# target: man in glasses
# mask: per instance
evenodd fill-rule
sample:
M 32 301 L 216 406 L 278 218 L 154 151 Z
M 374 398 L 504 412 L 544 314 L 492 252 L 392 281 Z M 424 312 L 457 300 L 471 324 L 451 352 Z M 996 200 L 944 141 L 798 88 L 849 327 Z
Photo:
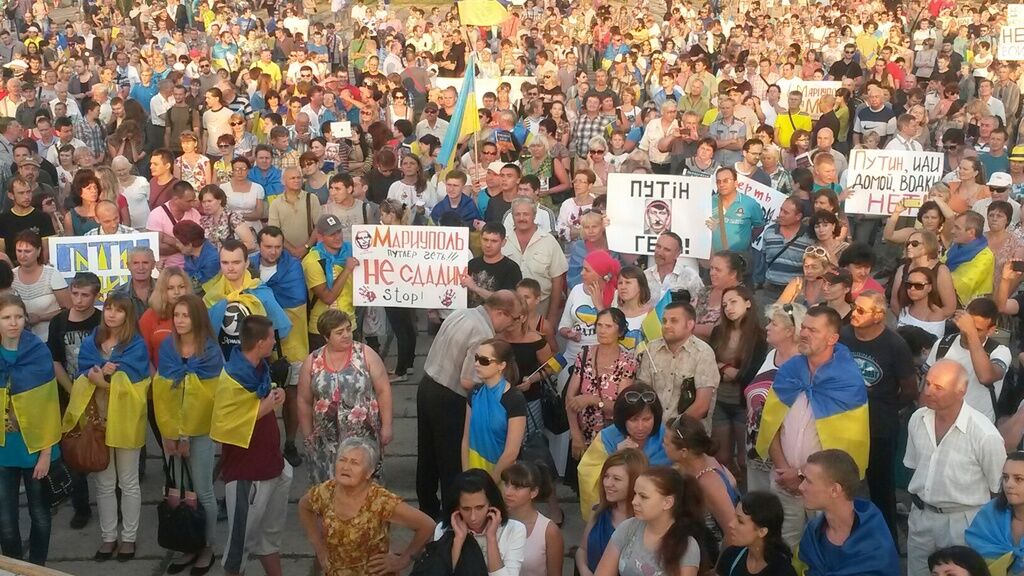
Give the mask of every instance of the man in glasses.
M 861 469 L 851 456 L 841 450 L 832 449 L 811 453 L 800 475 L 800 492 L 809 509 L 822 512 L 809 522 L 800 540 L 799 560 L 808 566 L 808 574 L 836 574 L 855 564 L 857 574 L 864 576 L 880 576 L 900 573 L 900 561 L 896 546 L 887 533 L 885 522 L 873 504 L 856 497 L 860 486 Z M 927 573 L 927 565 L 924 572 L 909 571 L 909 575 Z
M 859 367 L 867 387 L 868 397 L 871 446 L 866 476 L 872 502 L 878 507 L 892 535 L 893 543 L 897 542 L 895 483 L 895 467 L 900 410 L 910 404 L 917 396 L 917 375 L 911 352 L 904 339 L 885 324 L 887 308 L 884 293 L 866 290 L 855 300 L 850 325 L 843 328 L 840 334 L 840 343 L 848 347 Z
M 1012 178 L 1007 172 L 994 172 L 990 177 L 987 184 L 991 193 L 991 197 L 982 199 L 975 202 L 972 209 L 980 214 L 988 214 L 991 204 L 996 201 L 1000 201 L 1008 203 L 1012 210 L 1012 216 L 1010 221 L 1007 226 L 1007 229 L 1012 230 L 1020 223 L 1020 204 L 1010 196 L 1009 192 L 1012 185 Z M 984 232 L 989 232 L 989 225 L 986 217 Z M 1021 148 L 1020 152 L 1024 152 L 1024 147 L 1016 147 Z
M 771 457 L 775 467 L 771 477 L 772 489 L 779 498 L 785 511 L 782 536 L 788 545 L 796 547 L 807 520 L 813 516 L 809 509 L 815 502 L 805 501 L 801 494 L 801 470 L 805 468 L 811 455 L 821 450 L 838 449 L 850 454 L 861 471 L 867 466 L 869 447 L 868 398 L 867 391 L 857 363 L 847 347 L 838 344 L 842 321 L 835 309 L 816 305 L 808 310 L 801 325 L 797 349 L 799 354 L 781 366 L 766 399 L 756 445 L 757 453 L 763 458 Z

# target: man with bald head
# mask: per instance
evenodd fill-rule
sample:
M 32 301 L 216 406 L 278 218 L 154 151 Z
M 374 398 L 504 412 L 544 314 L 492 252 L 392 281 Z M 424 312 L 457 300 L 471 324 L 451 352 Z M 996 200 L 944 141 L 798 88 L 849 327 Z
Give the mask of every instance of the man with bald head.
M 310 223 L 316 223 L 321 215 L 320 202 L 314 197 L 310 202 L 305 198 L 310 194 L 303 189 L 303 179 L 299 167 L 284 168 L 282 179 L 284 190 L 270 205 L 268 213 L 268 225 L 279 227 L 284 233 L 284 248 L 296 258 L 302 259 L 316 241 L 316 233 L 310 230 Z
M 109 200 L 100 200 L 95 207 L 95 219 L 99 226 L 90 230 L 85 233 L 86 236 L 99 235 L 130 234 L 136 231 L 132 228 L 121 224 L 119 209 L 115 203 Z
M 964 401 L 968 388 L 968 373 L 959 362 L 943 359 L 935 362 L 928 372 L 924 389 L 920 397 L 921 407 L 911 417 L 908 428 L 909 436 L 903 464 L 914 472 L 908 487 L 913 499 L 907 540 L 908 574 L 912 576 L 929 574 L 927 558 L 935 550 L 949 546 L 965 544 L 964 534 L 977 512 L 1000 488 L 1002 469 L 1006 456 L 1003 439 L 993 423 L 983 414 Z
M 68 87 L 68 83 L 64 81 L 59 81 L 54 85 L 55 97 L 49 101 L 49 108 L 54 119 L 61 117 L 56 112 L 56 105 L 63 103 L 66 108 L 66 115 L 73 118 L 82 119 L 82 113 L 76 100 L 69 94 Z
M 846 157 L 840 152 L 834 148 L 835 142 L 834 130 L 828 127 L 824 127 L 817 131 L 816 138 L 816 144 L 817 148 L 811 153 L 812 158 L 820 152 L 827 152 L 831 155 L 835 162 L 837 174 L 841 174 L 846 171 L 848 164 Z
M 433 341 L 424 364 L 424 376 L 417 389 L 417 422 L 418 452 L 416 478 L 416 487 L 420 510 L 437 520 L 443 508 L 437 494 L 439 485 L 443 496 L 447 498 L 452 481 L 461 471 L 461 445 L 465 423 L 466 399 L 475 382 L 475 357 L 479 344 L 508 328 L 515 321 L 520 320 L 523 313 L 521 302 L 513 291 L 499 290 L 491 294 L 481 306 L 454 311 L 445 319 Z

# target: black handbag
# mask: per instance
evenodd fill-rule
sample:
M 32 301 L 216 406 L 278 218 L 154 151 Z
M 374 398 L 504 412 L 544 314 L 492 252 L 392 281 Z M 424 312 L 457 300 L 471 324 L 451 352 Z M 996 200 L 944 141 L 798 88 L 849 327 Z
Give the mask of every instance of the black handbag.
M 47 500 L 51 509 L 55 509 L 70 497 L 72 492 L 72 477 L 69 469 L 63 459 L 58 459 L 51 462 L 48 474 L 41 480 Z
M 164 466 L 165 476 L 165 497 L 158 505 L 158 545 L 165 549 L 190 554 L 200 552 L 206 545 L 206 519 L 202 504 L 196 500 L 189 502 L 184 495 L 186 491 L 194 491 L 194 486 L 189 465 L 187 459 L 183 459 L 180 467 L 181 471 L 177 484 L 171 474 L 173 467 L 174 457 Z M 170 493 L 172 488 L 179 488 L 180 495 L 175 500 Z
M 565 399 L 559 394 L 555 385 L 551 377 L 540 380 L 541 392 L 541 399 L 542 417 L 545 428 L 553 434 L 561 434 L 569 430 L 569 423 L 565 405 Z
M 527 411 L 528 425 L 517 460 L 532 463 L 540 467 L 546 468 L 552 479 L 556 479 L 558 475 L 557 468 L 550 450 L 548 441 L 541 428 L 541 424 L 528 407 Z
M 446 530 L 439 539 L 428 543 L 415 562 L 409 576 L 451 576 L 453 572 L 451 550 L 454 539 L 454 531 Z

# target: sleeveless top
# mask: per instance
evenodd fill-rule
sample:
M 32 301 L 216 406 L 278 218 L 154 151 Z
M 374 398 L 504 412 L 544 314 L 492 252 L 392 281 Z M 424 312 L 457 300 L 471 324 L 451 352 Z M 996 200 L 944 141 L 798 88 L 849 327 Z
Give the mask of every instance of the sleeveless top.
M 71 216 L 72 226 L 74 235 L 78 236 L 86 234 L 86 232 L 99 227 L 98 223 L 94 219 L 81 216 L 76 209 L 69 210 Z
M 546 530 L 550 520 L 539 512 L 532 531 L 528 534 L 525 545 L 525 556 L 520 573 L 524 576 L 543 576 L 547 574 L 546 565 Z
M 927 321 L 921 320 L 911 315 L 908 307 L 904 307 L 900 312 L 897 322 L 897 327 L 904 326 L 916 326 L 935 336 L 940 339 L 944 336 L 946 323 L 944 320 L 936 321 Z
M 740 495 L 723 470 L 715 467 L 707 467 L 697 474 L 696 478 L 699 480 L 701 476 L 710 471 L 714 471 L 723 483 L 729 496 L 730 500 L 734 506 L 740 501 Z M 720 545 L 724 538 L 724 527 L 720 527 L 710 511 L 705 511 L 705 524 L 714 536 L 716 542 Z

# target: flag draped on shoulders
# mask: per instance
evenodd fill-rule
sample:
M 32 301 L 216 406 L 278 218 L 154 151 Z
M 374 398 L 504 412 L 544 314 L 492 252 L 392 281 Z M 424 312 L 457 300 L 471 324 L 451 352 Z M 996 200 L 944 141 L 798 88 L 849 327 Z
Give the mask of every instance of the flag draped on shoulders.
M 504 450 L 508 424 L 507 412 L 501 402 L 506 383 L 503 379 L 499 384 L 492 386 L 483 385 L 473 392 L 471 405 L 472 415 L 469 424 L 468 451 L 468 460 L 469 468 L 477 468 L 492 472 Z
M 0 355 L 0 420 L 7 414 L 7 404 L 11 405 L 27 450 L 31 454 L 52 446 L 59 442 L 61 434 L 61 420 L 58 393 L 52 357 L 45 343 L 26 328 L 19 338 L 16 360 L 11 364 Z M 5 427 L 0 425 L 0 446 L 5 445 Z
M 805 394 L 815 420 L 815 426 L 823 449 L 837 448 L 848 452 L 856 461 L 863 479 L 867 465 L 869 449 L 868 405 L 866 387 L 860 371 L 848 348 L 841 344 L 835 344 L 832 360 L 818 368 L 812 379 L 806 356 L 796 355 L 780 367 L 765 402 L 756 449 L 761 458 L 768 458 L 768 448 L 780 430 L 786 416 L 801 394 Z
M 618 450 L 618 445 L 627 437 L 613 424 L 604 428 L 585 451 L 579 463 L 578 472 L 581 511 L 585 521 L 589 520 L 595 505 L 599 503 L 599 485 L 601 469 L 609 456 Z M 656 429 L 641 448 L 648 460 L 649 466 L 666 466 L 671 464 L 663 446 L 664 426 Z
M 260 400 L 267 397 L 271 389 L 269 368 L 265 360 L 255 367 L 236 346 L 225 364 L 215 396 L 210 436 L 215 441 L 245 448 L 249 446 L 258 416 Z
M 307 291 L 300 260 L 296 258 L 286 251 L 282 251 L 281 256 L 276 263 L 276 272 L 264 283 L 273 293 L 278 303 L 282 308 L 287 309 L 307 305 Z M 260 256 L 257 252 L 250 257 L 250 269 L 259 270 L 260 262 Z
M 218 252 L 215 246 L 207 240 L 200 249 L 199 253 L 194 256 L 184 255 L 184 269 L 187 275 L 192 279 L 194 283 L 205 288 L 205 284 L 216 277 L 219 273 L 220 269 L 220 264 Z
M 967 545 L 979 553 L 989 565 L 990 571 L 993 576 L 1024 573 L 1024 540 L 1014 543 L 1012 527 L 1013 513 L 1009 506 L 1000 506 L 995 498 L 980 509 L 967 529 L 965 535 Z
M 190 358 L 182 358 L 175 346 L 173 338 L 166 338 L 161 345 L 157 372 L 153 379 L 153 397 L 155 414 L 158 427 L 163 437 L 172 440 L 188 436 L 204 436 L 209 434 L 213 414 L 214 398 L 224 364 L 221 348 L 214 339 L 208 339 L 204 347 Z
M 475 60 L 471 55 L 467 62 L 464 81 L 459 91 L 455 109 L 453 113 L 438 156 L 438 161 L 441 166 L 449 167 L 453 164 L 455 153 L 460 142 L 464 137 L 479 132 L 481 128 L 475 92 Z M 503 9 L 499 4 L 499 8 Z
M 869 500 L 854 499 L 854 510 L 857 520 L 851 533 L 842 546 L 826 543 L 827 537 L 824 524 L 825 516 L 819 515 L 808 522 L 798 547 L 798 564 L 803 564 L 801 573 L 807 576 L 891 576 L 901 573 L 899 557 L 890 532 L 880 512 Z
M 103 358 L 97 342 L 98 329 L 92 332 L 83 342 L 79 352 L 79 370 L 72 389 L 70 400 L 63 419 L 63 431 L 68 432 L 78 424 L 96 390 L 96 385 L 86 377 L 92 367 L 101 367 L 109 362 L 117 365 L 117 370 L 110 376 L 107 405 L 106 445 L 113 448 L 132 449 L 143 447 L 145 440 L 145 429 L 147 418 L 147 401 L 150 382 L 148 352 L 142 337 L 137 334 L 129 342 L 115 346 L 109 358 Z
M 238 302 L 247 308 L 251 314 L 265 316 L 270 319 L 279 337 L 285 338 L 291 330 L 292 324 L 271 290 L 258 279 L 253 277 L 250 272 L 246 269 L 241 287 L 237 290 L 232 289 L 230 285 L 223 275 L 219 275 L 207 283 L 204 301 L 209 308 L 210 319 L 215 331 L 222 325 L 228 302 Z

